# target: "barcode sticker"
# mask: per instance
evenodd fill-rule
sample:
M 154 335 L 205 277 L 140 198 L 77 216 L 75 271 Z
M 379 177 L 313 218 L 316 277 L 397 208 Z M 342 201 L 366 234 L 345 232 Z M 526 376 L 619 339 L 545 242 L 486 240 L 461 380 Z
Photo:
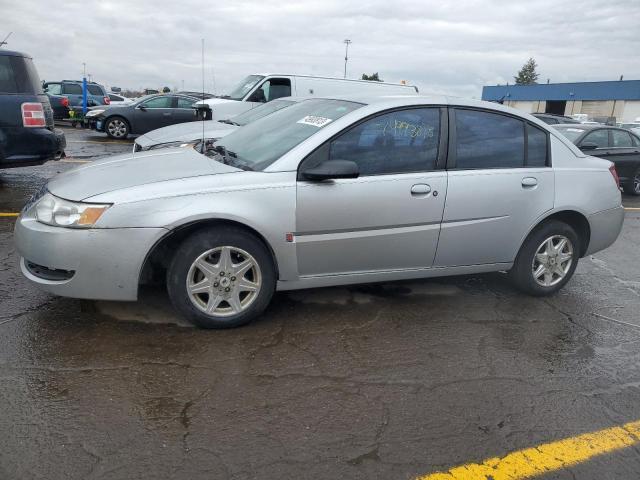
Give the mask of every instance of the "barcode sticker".
M 320 128 L 324 126 L 333 120 L 328 118 L 317 116 L 309 115 L 301 119 L 296 123 L 310 125 Z

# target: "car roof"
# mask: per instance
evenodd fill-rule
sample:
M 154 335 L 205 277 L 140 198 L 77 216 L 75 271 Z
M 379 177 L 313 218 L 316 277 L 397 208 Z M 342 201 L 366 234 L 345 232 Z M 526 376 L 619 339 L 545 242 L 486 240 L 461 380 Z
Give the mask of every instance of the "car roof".
M 14 51 L 0 49 L 0 56 L 16 56 L 28 58 L 32 58 L 31 56 L 25 53 Z

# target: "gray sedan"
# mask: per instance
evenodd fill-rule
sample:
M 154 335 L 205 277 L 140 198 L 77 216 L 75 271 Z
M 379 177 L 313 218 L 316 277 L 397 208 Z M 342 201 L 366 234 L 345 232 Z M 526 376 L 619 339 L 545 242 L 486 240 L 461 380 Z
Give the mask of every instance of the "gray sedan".
M 624 215 L 614 167 L 609 161 L 587 156 L 563 136 L 530 115 L 497 104 L 440 97 L 402 97 L 305 100 L 256 121 L 215 142 L 143 152 L 104 159 L 55 177 L 24 209 L 16 225 L 15 236 L 23 274 L 42 289 L 58 295 L 93 299 L 136 300 L 140 284 L 150 278 L 164 278 L 174 308 L 197 325 L 210 329 L 244 325 L 267 308 L 274 291 L 507 270 L 517 288 L 532 295 L 549 295 L 561 289 L 574 274 L 579 258 L 609 247 L 619 235 Z

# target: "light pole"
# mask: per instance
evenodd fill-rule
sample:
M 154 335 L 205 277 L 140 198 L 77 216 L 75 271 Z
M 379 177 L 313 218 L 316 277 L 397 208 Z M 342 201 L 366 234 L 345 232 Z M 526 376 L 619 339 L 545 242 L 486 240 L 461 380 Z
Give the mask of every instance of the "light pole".
M 344 78 L 346 79 L 347 72 L 348 52 L 349 43 L 350 44 L 353 42 L 349 39 L 346 39 L 342 42 L 345 44 L 345 59 L 344 74 Z

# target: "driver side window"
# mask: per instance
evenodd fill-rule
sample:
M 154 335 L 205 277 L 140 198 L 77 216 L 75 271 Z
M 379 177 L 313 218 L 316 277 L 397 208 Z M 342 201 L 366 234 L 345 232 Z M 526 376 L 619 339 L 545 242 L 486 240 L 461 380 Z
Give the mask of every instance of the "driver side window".
M 349 160 L 358 164 L 360 176 L 406 173 L 435 170 L 436 165 L 440 133 L 440 108 L 415 108 L 395 111 L 377 116 L 361 123 L 331 142 L 329 150 L 329 160 Z
M 145 108 L 149 109 L 162 108 L 172 108 L 172 97 L 168 96 L 159 96 L 161 97 L 156 97 L 147 101 L 142 104 Z
M 275 99 L 283 97 L 291 96 L 291 83 L 290 79 L 284 78 L 273 78 L 266 81 L 253 93 L 249 99 L 249 101 L 254 102 L 266 103 Z

